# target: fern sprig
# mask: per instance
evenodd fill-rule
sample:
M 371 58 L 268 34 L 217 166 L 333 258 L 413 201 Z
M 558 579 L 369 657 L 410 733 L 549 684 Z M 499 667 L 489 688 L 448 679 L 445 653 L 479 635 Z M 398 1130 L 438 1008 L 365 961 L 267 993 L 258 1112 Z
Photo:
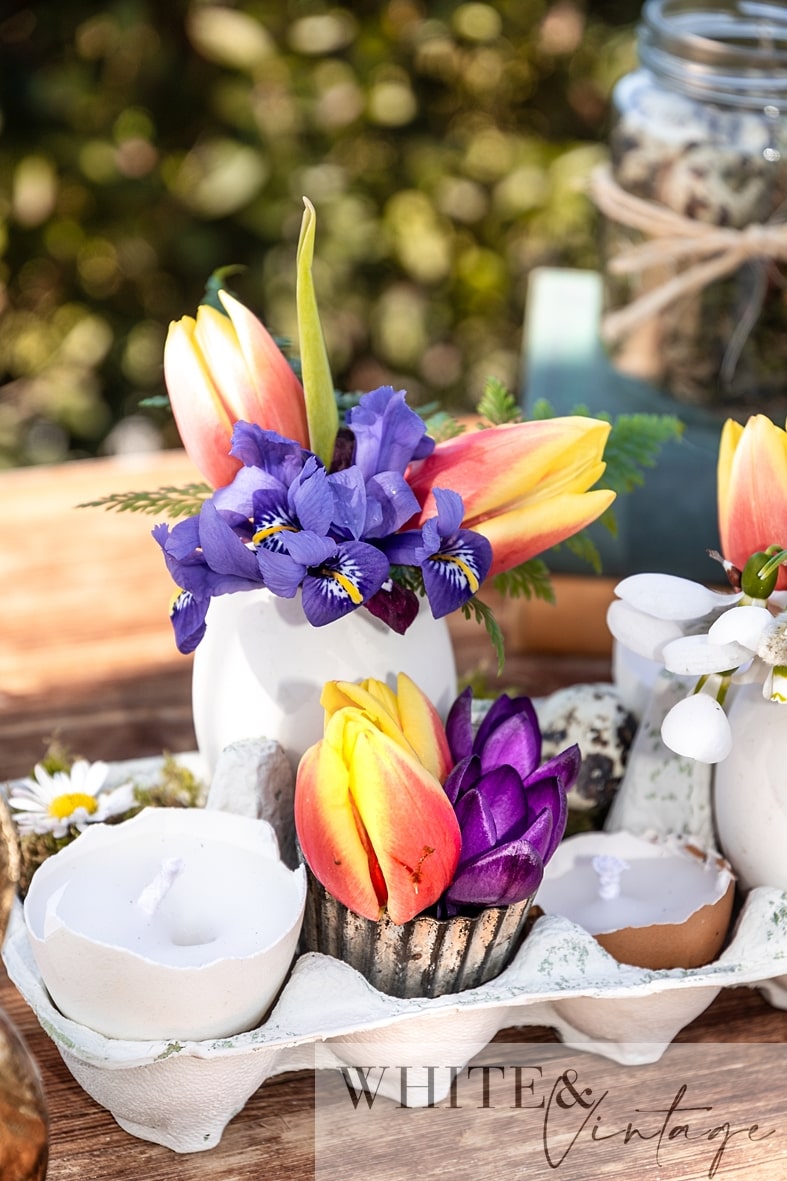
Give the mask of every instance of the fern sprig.
M 504 596 L 513 598 L 540 599 L 551 604 L 555 603 L 555 594 L 549 570 L 545 562 L 540 558 L 533 558 L 507 571 L 497 574 L 493 579 L 493 586 Z
M 505 661 L 504 636 L 491 608 L 485 603 L 474 596 L 461 606 L 462 615 L 467 619 L 474 619 L 476 623 L 483 623 L 494 647 L 497 659 L 497 667 L 498 677 L 502 672 Z
M 521 422 L 523 418 L 521 410 L 515 397 L 500 379 L 490 376 L 486 380 L 482 396 L 477 407 L 479 415 L 491 425 L 498 425 Z
M 210 497 L 212 490 L 207 484 L 193 483 L 179 488 L 170 486 L 160 488 L 152 492 L 144 491 L 136 491 L 113 493 L 94 501 L 85 502 L 77 506 L 81 508 L 94 507 L 120 512 L 134 512 L 151 515 L 161 515 L 173 519 L 197 514 L 205 501 Z

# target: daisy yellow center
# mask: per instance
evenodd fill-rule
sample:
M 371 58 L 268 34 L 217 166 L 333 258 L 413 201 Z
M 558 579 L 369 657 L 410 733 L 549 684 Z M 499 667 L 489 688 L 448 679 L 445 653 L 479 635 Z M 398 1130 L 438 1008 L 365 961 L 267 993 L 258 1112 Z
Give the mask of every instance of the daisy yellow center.
M 48 813 L 54 818 L 62 820 L 67 818 L 81 808 L 89 814 L 95 813 L 97 806 L 97 802 L 95 798 L 85 793 L 77 792 L 62 794 L 54 798 L 49 806 Z

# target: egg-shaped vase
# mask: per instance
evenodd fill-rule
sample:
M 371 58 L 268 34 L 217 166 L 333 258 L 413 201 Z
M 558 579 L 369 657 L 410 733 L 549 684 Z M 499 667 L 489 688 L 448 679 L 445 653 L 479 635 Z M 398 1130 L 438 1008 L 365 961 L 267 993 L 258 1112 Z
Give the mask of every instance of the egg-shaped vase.
M 744 889 L 770 885 L 787 891 L 787 706 L 772 702 L 763 697 L 760 684 L 749 684 L 738 687 L 729 708 L 729 718 L 733 739 L 731 754 L 716 766 L 714 777 L 714 817 L 720 845 Z
M 456 695 L 456 667 L 447 621 L 434 619 L 425 601 L 404 636 L 394 632 L 363 607 L 326 626 L 314 627 L 305 618 L 299 597 L 287 600 L 264 589 L 218 596 L 210 602 L 205 635 L 195 653 L 192 686 L 193 718 L 198 747 L 212 771 L 224 746 L 245 738 L 268 737 L 283 746 L 294 768 L 304 751 L 322 736 L 324 715 L 319 699 L 324 682 L 333 679 L 353 681 L 373 677 L 395 686 L 396 674 L 405 672 L 433 702 L 443 718 Z

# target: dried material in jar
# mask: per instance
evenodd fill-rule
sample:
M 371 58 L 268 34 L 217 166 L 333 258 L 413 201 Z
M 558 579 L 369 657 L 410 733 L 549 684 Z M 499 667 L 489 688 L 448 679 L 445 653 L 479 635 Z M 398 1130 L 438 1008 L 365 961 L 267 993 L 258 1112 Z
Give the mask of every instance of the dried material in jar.
M 627 224 L 626 214 L 607 216 L 604 229 L 606 258 L 606 306 L 611 325 L 617 312 L 668 288 L 671 297 L 661 305 L 642 304 L 642 315 L 628 318 L 625 331 L 608 328 L 607 340 L 620 368 L 660 386 L 685 402 L 717 404 L 725 417 L 734 406 L 781 415 L 787 410 L 787 230 L 787 129 L 781 107 L 764 99 L 759 102 L 744 90 L 731 92 L 727 103 L 703 95 L 700 83 L 682 83 L 674 77 L 643 68 L 623 78 L 615 90 L 616 122 L 611 135 L 611 183 L 654 208 L 653 232 Z M 658 216 L 666 209 L 685 223 L 664 229 Z M 655 250 L 640 266 L 636 251 L 649 240 Z M 632 247 L 631 265 L 623 272 L 617 269 Z M 708 231 L 715 227 L 731 233 L 712 240 Z M 726 253 L 730 266 L 714 266 Z M 769 227 L 765 237 L 757 227 Z

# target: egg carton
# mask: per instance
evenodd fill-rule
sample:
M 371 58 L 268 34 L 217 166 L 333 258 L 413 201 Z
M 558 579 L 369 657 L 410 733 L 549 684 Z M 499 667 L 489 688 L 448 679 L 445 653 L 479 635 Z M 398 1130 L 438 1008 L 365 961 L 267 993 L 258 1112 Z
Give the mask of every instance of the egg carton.
M 647 970 L 616 962 L 584 929 L 558 915 L 539 916 L 508 969 L 481 987 L 433 999 L 397 999 L 380 993 L 349 965 L 316 952 L 299 955 L 267 1019 L 256 1029 L 231 1037 L 201 1042 L 112 1040 L 63 1016 L 51 1002 L 30 950 L 20 904 L 14 909 L 3 951 L 7 972 L 54 1042 L 73 1077 L 130 1134 L 185 1154 L 216 1147 L 227 1124 L 267 1079 L 291 1071 L 340 1067 L 380 1059 L 381 1045 L 398 1067 L 423 1065 L 425 1045 L 433 1058 L 463 1069 L 502 1029 L 551 1026 L 569 1048 L 590 1051 L 629 1066 L 658 1061 L 678 1032 L 706 1009 L 725 986 L 756 985 L 773 1005 L 787 1009 L 787 893 L 763 886 L 748 893 L 730 939 L 716 961 L 698 969 Z M 684 691 L 681 681 L 665 675 L 656 686 L 630 752 L 627 771 L 606 826 L 657 835 L 681 834 L 710 850 L 713 846 L 709 769 L 667 753 L 658 736 L 662 717 Z M 265 816 L 277 828 L 285 859 L 293 853 L 292 813 L 287 781 L 274 744 L 249 742 L 230 747 L 216 774 L 206 806 L 221 806 Z M 113 781 L 155 779 L 161 760 L 137 760 L 112 765 Z M 449 1077 L 441 1094 L 439 1080 L 431 1101 L 447 1097 Z M 198 756 L 185 756 L 190 768 L 200 771 Z

